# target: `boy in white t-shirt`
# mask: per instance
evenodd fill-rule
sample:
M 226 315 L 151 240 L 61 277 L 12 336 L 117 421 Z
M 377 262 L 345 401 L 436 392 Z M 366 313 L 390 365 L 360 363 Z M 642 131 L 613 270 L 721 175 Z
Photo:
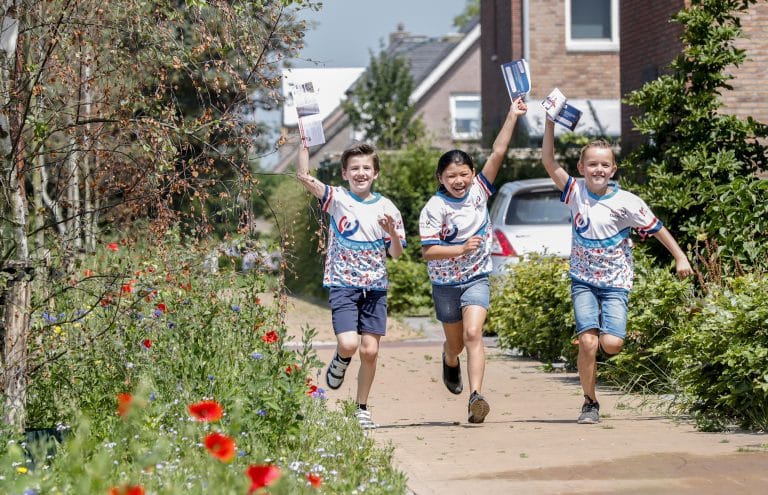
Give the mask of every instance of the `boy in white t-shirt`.
M 573 179 L 554 159 L 554 122 L 547 119 L 542 146 L 542 158 L 545 169 L 562 192 L 561 199 L 570 209 L 573 223 L 570 265 L 571 289 L 579 346 L 577 362 L 579 377 L 585 399 L 577 422 L 583 424 L 599 423 L 599 404 L 596 397 L 596 355 L 599 346 L 610 356 L 621 351 L 625 336 L 629 293 L 632 288 L 634 270 L 630 232 L 633 228 L 642 236 L 656 236 L 675 259 L 677 275 L 682 278 L 692 274 L 690 263 L 672 235 L 641 198 L 619 188 L 618 184 L 611 180 L 617 168 L 610 144 L 601 140 L 590 143 L 582 149 L 578 169 L 584 180 Z
M 348 182 L 349 188 L 326 185 L 308 173 L 309 155 L 306 146 L 300 150 L 297 177 L 304 187 L 321 201 L 321 209 L 329 214 L 328 243 L 323 282 L 323 286 L 329 288 L 333 327 L 337 340 L 337 350 L 326 371 L 326 383 L 333 390 L 341 386 L 347 368 L 358 347 L 361 361 L 358 377 L 356 418 L 364 429 L 376 428 L 366 404 L 375 374 L 380 338 L 386 334 L 388 280 L 386 268 L 387 251 L 395 259 L 402 254 L 405 243 L 404 227 L 400 212 L 390 200 L 371 190 L 374 181 L 379 175 L 379 159 L 374 148 L 366 144 L 356 144 L 344 151 L 341 158 L 343 179 Z

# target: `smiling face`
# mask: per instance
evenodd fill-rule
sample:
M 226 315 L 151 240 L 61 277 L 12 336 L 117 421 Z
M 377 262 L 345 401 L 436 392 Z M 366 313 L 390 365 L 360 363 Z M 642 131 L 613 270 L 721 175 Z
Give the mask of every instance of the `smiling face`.
M 438 175 L 438 180 L 445 189 L 446 194 L 458 199 L 463 198 L 467 193 L 474 177 L 474 171 L 469 165 L 462 163 L 451 163 L 444 168 Z
M 361 198 L 366 200 L 371 194 L 371 190 L 374 180 L 378 177 L 378 173 L 375 168 L 373 155 L 355 155 L 348 158 L 345 166 L 342 170 L 342 178 L 348 182 L 350 191 Z
M 604 196 L 608 191 L 609 182 L 617 170 L 613 153 L 610 147 L 596 146 L 589 146 L 584 149 L 578 165 L 578 170 L 585 179 L 588 190 L 598 196 Z

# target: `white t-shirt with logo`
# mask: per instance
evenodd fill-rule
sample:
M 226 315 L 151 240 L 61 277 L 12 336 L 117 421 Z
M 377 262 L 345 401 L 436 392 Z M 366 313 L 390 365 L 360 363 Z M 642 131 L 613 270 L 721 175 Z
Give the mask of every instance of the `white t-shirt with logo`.
M 455 198 L 439 190 L 427 203 L 421 211 L 419 221 L 420 237 L 422 245 L 456 245 L 465 243 L 470 237 L 477 236 L 483 238 L 479 248 L 463 255 L 451 258 L 428 261 L 428 269 L 431 281 L 434 285 L 455 285 L 466 282 L 476 277 L 489 274 L 492 270 L 491 254 L 492 240 L 492 229 L 487 207 L 488 199 L 496 190 L 481 172 L 473 179 L 471 187 L 463 198 Z
M 584 181 L 570 177 L 561 195 L 561 199 L 571 210 L 573 231 L 570 264 L 570 273 L 571 277 L 597 287 L 606 288 L 618 288 L 632 290 L 634 268 L 630 232 L 633 228 L 643 237 L 654 234 L 664 226 L 641 198 L 629 192 L 620 189 L 617 183 L 610 181 L 609 188 L 610 192 L 603 196 L 597 196 L 589 191 Z
M 386 231 L 379 225 L 378 220 L 385 214 L 389 214 L 395 220 L 397 232 L 403 245 L 406 245 L 403 221 L 399 211 L 390 200 L 375 192 L 369 200 L 363 200 L 343 187 L 326 185 L 325 193 L 321 201 L 321 209 L 329 214 L 328 245 L 323 282 L 324 287 L 360 288 L 370 290 L 388 290 L 388 282 L 386 263 L 386 253 L 392 239 Z

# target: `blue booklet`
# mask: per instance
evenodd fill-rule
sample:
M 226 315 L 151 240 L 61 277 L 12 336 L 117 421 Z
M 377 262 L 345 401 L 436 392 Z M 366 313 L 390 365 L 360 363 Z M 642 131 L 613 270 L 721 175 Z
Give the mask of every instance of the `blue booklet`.
M 581 117 L 582 111 L 567 103 L 567 99 L 558 88 L 555 88 L 541 103 L 547 115 L 547 118 L 573 131 Z
M 530 71 L 526 59 L 519 59 L 502 64 L 501 68 L 505 83 L 511 100 L 513 100 L 526 94 L 530 91 L 531 87 Z

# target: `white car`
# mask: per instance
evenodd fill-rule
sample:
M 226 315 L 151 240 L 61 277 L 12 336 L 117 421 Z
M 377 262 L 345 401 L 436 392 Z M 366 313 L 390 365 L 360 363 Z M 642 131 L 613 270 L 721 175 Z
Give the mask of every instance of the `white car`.
M 557 256 L 566 258 L 570 256 L 571 238 L 571 217 L 569 209 L 560 199 L 561 193 L 550 178 L 521 180 L 505 183 L 498 190 L 490 211 L 491 222 L 493 226 L 493 246 L 492 251 L 493 275 L 504 275 L 507 265 L 519 262 L 531 253 Z

